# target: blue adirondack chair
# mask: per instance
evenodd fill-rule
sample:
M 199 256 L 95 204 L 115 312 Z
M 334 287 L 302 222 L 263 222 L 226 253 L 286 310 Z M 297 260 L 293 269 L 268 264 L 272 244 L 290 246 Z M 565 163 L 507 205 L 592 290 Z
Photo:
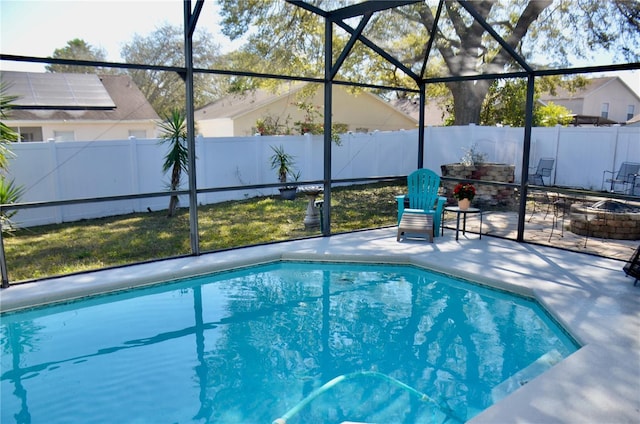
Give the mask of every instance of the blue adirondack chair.
M 445 197 L 438 196 L 438 191 L 440 184 L 440 178 L 434 171 L 427 169 L 418 169 L 407 176 L 408 190 L 408 194 L 404 195 L 396 196 L 398 207 L 398 224 L 404 212 L 430 214 L 433 216 L 434 230 L 434 236 L 440 236 L 439 230 L 443 208 L 446 201 Z M 408 207 L 405 206 L 405 201 L 408 197 Z

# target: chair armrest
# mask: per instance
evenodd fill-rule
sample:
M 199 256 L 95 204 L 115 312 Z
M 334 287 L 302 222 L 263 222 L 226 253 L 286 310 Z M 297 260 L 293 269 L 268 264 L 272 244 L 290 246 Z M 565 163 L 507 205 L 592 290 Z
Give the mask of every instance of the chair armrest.
M 441 213 L 445 203 L 446 203 L 447 199 L 446 197 L 440 196 L 437 198 L 436 205 L 436 213 L 440 214 Z
M 610 171 L 604 170 L 606 171 L 603 171 L 602 183 L 601 184 L 601 190 L 604 190 L 605 188 L 605 183 L 608 182 L 612 182 L 613 180 L 614 171 Z M 607 174 L 611 174 L 611 178 L 607 179 L 606 176 Z
M 397 203 L 398 207 L 397 216 L 397 221 L 399 225 L 401 217 L 402 216 L 405 208 L 404 204 L 405 204 L 404 200 L 405 200 L 406 195 L 397 195 L 399 196 L 395 196 Z
M 443 212 L 444 206 L 448 198 L 441 196 L 439 196 L 436 201 L 434 214 L 433 218 L 434 226 L 434 234 L 437 238 L 441 233 L 441 228 L 442 224 L 441 220 Z
M 633 184 L 638 175 L 638 174 L 633 173 L 629 173 L 623 177 L 621 181 L 626 184 Z

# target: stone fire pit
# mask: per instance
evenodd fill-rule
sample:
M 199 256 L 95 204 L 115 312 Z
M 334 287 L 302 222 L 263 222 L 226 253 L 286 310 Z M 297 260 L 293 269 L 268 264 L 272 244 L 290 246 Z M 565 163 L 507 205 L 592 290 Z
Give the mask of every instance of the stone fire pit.
M 576 203 L 571 206 L 570 215 L 571 219 L 570 226 L 570 231 L 576 234 L 585 236 L 609 239 L 628 240 L 640 240 L 640 208 L 636 207 L 620 202 L 612 200 L 605 200 L 592 204 Z

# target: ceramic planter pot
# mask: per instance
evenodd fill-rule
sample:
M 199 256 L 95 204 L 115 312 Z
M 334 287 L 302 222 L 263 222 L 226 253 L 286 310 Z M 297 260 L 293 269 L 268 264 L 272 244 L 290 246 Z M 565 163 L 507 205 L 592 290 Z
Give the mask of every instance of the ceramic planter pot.
M 463 199 L 458 200 L 458 206 L 460 210 L 466 210 L 470 207 L 471 201 L 471 200 L 465 198 Z

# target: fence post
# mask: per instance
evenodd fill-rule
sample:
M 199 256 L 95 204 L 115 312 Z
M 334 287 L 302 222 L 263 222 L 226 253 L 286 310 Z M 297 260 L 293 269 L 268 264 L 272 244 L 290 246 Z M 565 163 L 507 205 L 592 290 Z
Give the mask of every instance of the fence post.
M 58 147 L 58 143 L 53 140 L 48 141 L 50 160 L 52 170 L 51 174 L 53 178 L 52 189 L 54 191 L 52 199 L 55 200 L 60 200 L 61 184 L 59 169 L 60 164 L 59 164 L 57 151 Z M 60 223 L 63 221 L 64 211 L 65 206 L 54 206 L 55 216 L 55 223 Z

